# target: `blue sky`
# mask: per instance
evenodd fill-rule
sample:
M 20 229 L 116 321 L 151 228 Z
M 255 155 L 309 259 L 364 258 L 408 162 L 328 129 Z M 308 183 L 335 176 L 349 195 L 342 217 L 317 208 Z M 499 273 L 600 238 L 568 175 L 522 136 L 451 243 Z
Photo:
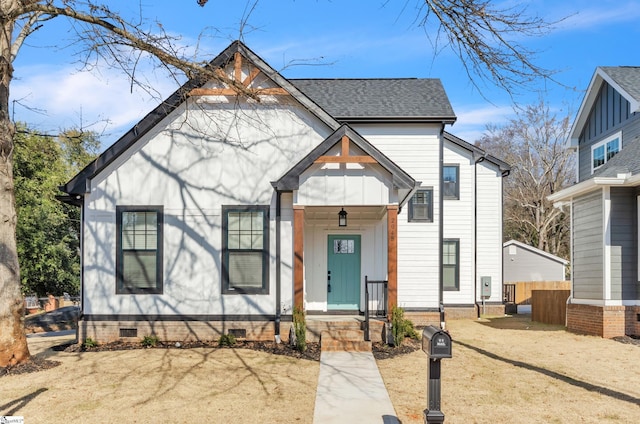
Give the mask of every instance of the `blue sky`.
M 640 50 L 634 44 L 640 32 L 640 1 L 545 0 L 527 2 L 529 12 L 553 21 L 566 17 L 553 32 L 542 38 L 517 41 L 540 52 L 535 61 L 543 67 L 557 70 L 556 78 L 562 85 L 541 81 L 533 83 L 530 91 L 523 91 L 512 97 L 500 89 L 489 85 L 483 88 L 484 97 L 473 87 L 458 58 L 446 49 L 436 54 L 427 36 L 434 28 L 419 26 L 417 21 L 419 0 L 261 0 L 252 8 L 255 0 L 211 1 L 202 9 L 192 0 L 172 1 L 159 0 L 144 0 L 140 2 L 111 2 L 112 9 L 133 16 L 141 12 L 151 29 L 158 20 L 166 32 L 182 37 L 180 44 L 203 59 L 212 59 L 233 40 L 240 37 L 255 52 L 286 77 L 297 78 L 416 77 L 441 79 L 459 120 L 447 130 L 471 142 L 477 141 L 489 123 L 501 125 L 513 115 L 514 102 L 524 105 L 535 103 L 543 97 L 560 117 L 569 112 L 574 117 L 596 66 L 640 65 Z M 55 132 L 65 128 L 82 127 L 103 133 L 103 144 L 110 144 L 155 106 L 159 99 L 131 86 L 126 76 L 105 66 L 86 72 L 81 71 L 80 57 L 66 19 L 58 19 L 48 22 L 28 39 L 16 60 L 12 94 L 14 119 L 25 122 L 41 132 Z M 150 67 L 144 66 L 139 70 L 164 98 L 178 87 L 175 81 Z M 523 3 L 507 0 L 495 4 L 509 6 Z M 240 24 L 247 15 L 248 22 L 241 31 Z

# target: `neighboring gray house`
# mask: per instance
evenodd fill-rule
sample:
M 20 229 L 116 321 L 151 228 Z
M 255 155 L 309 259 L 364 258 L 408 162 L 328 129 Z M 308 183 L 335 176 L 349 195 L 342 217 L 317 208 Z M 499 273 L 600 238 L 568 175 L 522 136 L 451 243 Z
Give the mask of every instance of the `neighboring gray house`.
M 566 274 L 566 267 L 569 262 L 562 258 L 515 240 L 511 240 L 503 244 L 503 281 L 506 282 L 551 281 L 564 281 Z
M 548 197 L 557 206 L 571 214 L 571 234 L 572 292 L 567 305 L 567 325 L 570 330 L 609 338 L 624 335 L 640 335 L 640 308 L 638 232 L 640 193 L 640 109 L 640 67 L 597 67 L 570 132 L 570 147 L 575 151 L 578 162 L 577 183 Z

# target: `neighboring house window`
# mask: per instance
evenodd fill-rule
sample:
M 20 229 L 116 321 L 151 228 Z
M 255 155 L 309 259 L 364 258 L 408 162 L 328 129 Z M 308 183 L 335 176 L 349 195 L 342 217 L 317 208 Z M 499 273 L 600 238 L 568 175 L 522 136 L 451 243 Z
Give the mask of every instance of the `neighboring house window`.
M 453 291 L 459 291 L 459 239 L 445 239 L 443 242 L 443 286 L 444 290 Z
M 256 294 L 268 294 L 269 256 L 269 206 L 223 206 L 222 231 L 223 262 L 222 267 L 222 292 L 229 294 L 233 293 Z
M 433 222 L 433 191 L 432 187 L 427 189 L 420 189 L 415 192 L 409 204 L 409 222 Z
M 163 290 L 163 206 L 116 206 L 116 267 L 117 281 L 116 294 L 162 294 Z
M 606 163 L 621 150 L 621 133 L 619 133 L 591 146 L 592 160 L 592 174 L 597 169 Z
M 459 199 L 459 165 L 444 165 L 443 168 L 443 199 Z

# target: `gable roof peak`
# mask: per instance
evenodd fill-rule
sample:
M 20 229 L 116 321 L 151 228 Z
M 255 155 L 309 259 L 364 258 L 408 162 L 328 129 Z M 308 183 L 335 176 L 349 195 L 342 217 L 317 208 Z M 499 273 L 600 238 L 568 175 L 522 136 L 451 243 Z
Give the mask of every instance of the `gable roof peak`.
M 597 66 L 582 101 L 569 133 L 569 146 L 574 148 L 577 147 L 580 133 L 588 118 L 590 111 L 597 99 L 600 89 L 605 82 L 611 86 L 625 99 L 630 102 L 630 107 L 632 112 L 640 111 L 640 66 Z

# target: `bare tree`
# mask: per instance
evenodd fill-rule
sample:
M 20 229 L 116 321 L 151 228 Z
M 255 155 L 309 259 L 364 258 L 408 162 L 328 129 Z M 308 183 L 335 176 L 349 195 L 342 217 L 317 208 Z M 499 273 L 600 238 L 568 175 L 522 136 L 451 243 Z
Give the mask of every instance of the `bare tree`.
M 477 144 L 487 151 L 511 164 L 512 168 L 510 176 L 504 182 L 504 203 L 505 225 L 504 234 L 506 239 L 515 239 L 543 250 L 567 258 L 569 253 L 569 217 L 559 209 L 553 207 L 547 196 L 572 184 L 575 175 L 573 155 L 564 147 L 570 124 L 570 116 L 557 117 L 544 102 L 540 102 L 516 111 L 518 115 L 503 127 L 489 126 L 487 132 Z
M 76 31 L 78 43 L 84 43 L 85 63 L 90 67 L 100 59 L 123 70 L 133 83 L 140 82 L 137 72 L 140 59 L 153 58 L 172 72 L 179 71 L 189 78 L 216 79 L 235 89 L 238 93 L 259 100 L 258 96 L 238 82 L 208 68 L 206 62 L 194 62 L 176 45 L 175 40 L 162 31 L 162 25 L 154 26 L 155 32 L 144 28 L 142 20 L 128 21 L 105 5 L 93 0 L 0 0 L 0 333 L 0 367 L 18 363 L 29 359 L 29 353 L 22 323 L 23 309 L 16 246 L 16 217 L 13 184 L 13 137 L 16 131 L 9 114 L 9 91 L 13 76 L 13 63 L 25 41 L 32 33 L 52 19 L 67 18 Z M 551 27 L 541 19 L 527 17 L 526 9 L 494 9 L 489 1 L 467 0 L 415 0 L 423 13 L 424 26 L 435 16 L 440 26 L 435 42 L 437 49 L 442 36 L 462 61 L 475 85 L 479 78 L 488 80 L 509 91 L 538 77 L 549 78 L 552 73 L 534 65 L 530 53 L 515 41 L 518 37 L 544 34 Z M 248 0 L 253 9 L 258 0 Z M 203 7 L 208 0 L 196 0 Z
M 472 84 L 482 93 L 479 82 L 490 82 L 503 89 L 511 95 L 515 94 L 518 89 L 527 88 L 533 82 L 541 78 L 552 80 L 555 71 L 541 67 L 535 63 L 536 52 L 521 42 L 534 37 L 541 37 L 552 31 L 558 22 L 550 22 L 539 16 L 529 14 L 526 5 L 507 2 L 505 6 L 495 6 L 506 3 L 487 0 L 421 0 L 421 24 L 425 26 L 427 31 L 434 18 L 438 29 L 435 36 L 430 37 L 435 51 L 440 51 L 442 47 L 451 49 L 458 57 L 463 65 Z
M 28 36 L 52 18 L 65 17 L 69 19 L 77 33 L 78 43 L 84 43 L 85 61 L 87 65 L 100 59 L 107 59 L 109 63 L 122 69 L 134 82 L 138 81 L 136 71 L 141 59 L 153 57 L 173 72 L 180 71 L 190 77 L 218 79 L 250 96 L 250 92 L 236 82 L 206 67 L 206 63 L 193 62 L 182 56 L 173 39 L 163 32 L 153 33 L 142 29 L 142 23 L 128 22 L 105 6 L 92 1 L 54 0 L 0 0 L 0 313 L 0 368 L 25 361 L 30 357 L 22 322 L 24 310 L 21 292 L 16 244 L 16 217 L 13 172 L 13 159 L 15 126 L 11 121 L 9 113 L 9 102 L 10 86 L 13 76 L 13 63 Z

